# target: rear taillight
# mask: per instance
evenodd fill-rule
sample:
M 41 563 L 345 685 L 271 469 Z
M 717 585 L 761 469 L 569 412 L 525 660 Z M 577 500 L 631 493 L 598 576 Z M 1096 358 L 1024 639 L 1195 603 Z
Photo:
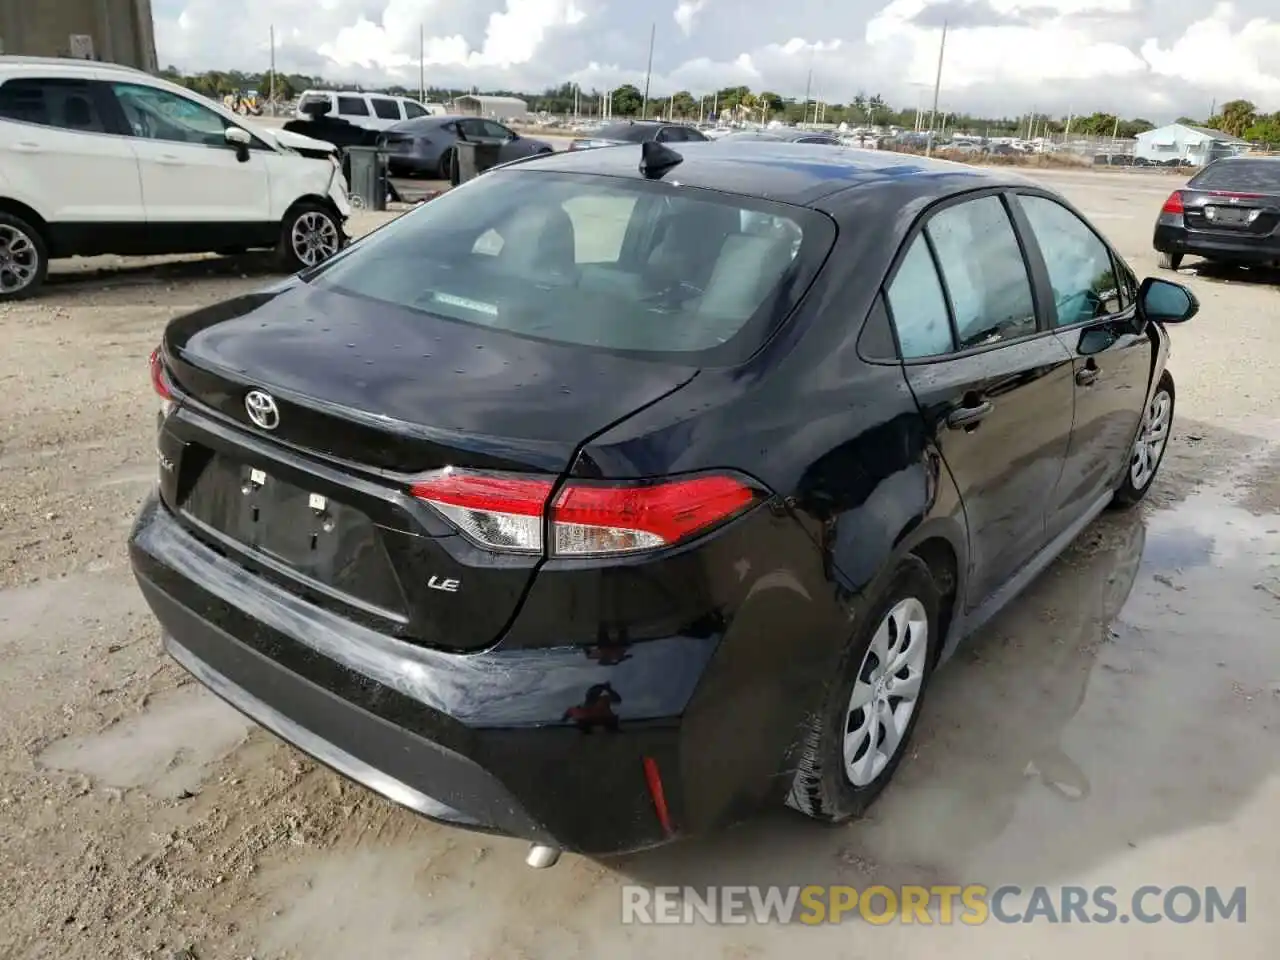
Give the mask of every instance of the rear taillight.
M 164 369 L 160 348 L 156 347 L 150 354 L 149 363 L 151 383 L 154 391 L 162 400 L 169 401 L 173 400 L 173 395 L 168 383 L 168 379 Z
M 550 555 L 561 557 L 583 557 L 630 554 L 667 547 L 703 533 L 748 509 L 759 497 L 759 491 L 733 476 L 714 474 L 630 484 L 574 481 L 567 482 L 552 499 L 554 480 L 448 470 L 411 484 L 411 494 L 436 508 L 473 541 L 497 551 L 528 554 L 544 553 L 544 536 L 550 535 Z
M 1181 191 L 1174 191 L 1165 202 L 1162 208 L 1162 213 L 1171 214 L 1180 214 L 1184 213 L 1183 197 Z

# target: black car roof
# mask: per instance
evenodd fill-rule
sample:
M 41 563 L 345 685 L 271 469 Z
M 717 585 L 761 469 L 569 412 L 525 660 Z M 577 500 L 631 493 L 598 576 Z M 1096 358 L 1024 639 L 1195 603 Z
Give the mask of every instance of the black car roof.
M 919 195 L 942 195 L 985 186 L 1028 185 L 1029 181 L 1003 171 L 998 174 L 964 164 L 887 151 L 860 150 L 853 148 L 815 151 L 812 145 L 783 141 L 751 140 L 677 143 L 668 145 L 684 158 L 661 178 L 666 182 L 776 200 L 806 206 L 823 197 L 860 185 L 889 181 L 917 184 Z M 519 163 L 517 168 L 624 177 L 638 179 L 641 148 L 630 144 L 598 149 L 560 152 Z

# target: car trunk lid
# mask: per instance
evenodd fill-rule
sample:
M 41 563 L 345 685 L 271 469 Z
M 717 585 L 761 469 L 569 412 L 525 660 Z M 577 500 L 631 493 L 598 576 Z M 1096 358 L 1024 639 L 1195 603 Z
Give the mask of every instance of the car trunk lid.
M 448 468 L 510 472 L 558 479 L 566 473 L 584 441 L 689 382 L 697 369 L 537 341 L 292 282 L 272 292 L 242 297 L 176 320 L 167 329 L 162 357 L 183 409 L 161 432 L 161 456 L 175 466 L 162 488 L 168 506 L 196 533 L 264 576 L 285 582 L 318 603 L 412 641 L 453 649 L 477 649 L 495 642 L 513 616 L 542 556 L 495 556 L 468 540 L 439 513 L 410 495 L 413 478 Z

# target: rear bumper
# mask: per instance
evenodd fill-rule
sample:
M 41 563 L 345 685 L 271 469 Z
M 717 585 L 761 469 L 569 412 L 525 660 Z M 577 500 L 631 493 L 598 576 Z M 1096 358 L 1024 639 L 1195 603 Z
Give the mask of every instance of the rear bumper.
M 640 849 L 672 840 L 685 826 L 678 719 L 714 652 L 714 645 L 684 637 L 638 645 L 619 663 L 576 647 L 451 655 L 403 643 L 338 618 L 248 573 L 189 534 L 153 496 L 145 504 L 130 538 L 131 563 L 140 589 L 163 629 L 166 650 L 201 683 L 252 719 L 335 771 L 429 818 L 464 828 L 518 837 L 588 854 L 602 855 Z M 656 761 L 662 776 L 670 828 L 663 827 L 645 778 L 645 757 Z M 628 708 L 652 717 L 618 727 L 612 697 L 629 698 Z
M 1154 250 L 1163 253 L 1186 254 L 1240 262 L 1261 263 L 1280 261 L 1280 238 L 1273 235 L 1251 236 L 1246 235 L 1236 236 L 1187 230 L 1181 218 L 1162 215 L 1155 228 L 1153 242 Z

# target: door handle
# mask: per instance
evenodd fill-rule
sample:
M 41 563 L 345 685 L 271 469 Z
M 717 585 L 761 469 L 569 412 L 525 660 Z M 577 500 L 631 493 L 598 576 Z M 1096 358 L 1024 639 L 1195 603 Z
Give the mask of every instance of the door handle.
M 1087 361 L 1085 366 L 1077 371 L 1075 375 L 1075 379 L 1076 383 L 1082 386 L 1087 386 L 1095 382 L 1099 375 L 1099 370 L 1094 360 L 1091 359 Z
M 947 420 L 948 427 L 952 429 L 966 429 L 976 426 L 994 410 L 994 404 L 989 400 L 984 400 L 976 405 L 968 405 L 957 408 L 949 413 Z
M 157 162 L 164 165 L 183 165 L 184 162 L 178 157 L 174 155 L 166 155 L 157 156 Z
M 42 148 L 38 143 L 29 141 L 19 141 L 13 145 L 12 149 L 17 152 L 30 153 L 40 152 Z

